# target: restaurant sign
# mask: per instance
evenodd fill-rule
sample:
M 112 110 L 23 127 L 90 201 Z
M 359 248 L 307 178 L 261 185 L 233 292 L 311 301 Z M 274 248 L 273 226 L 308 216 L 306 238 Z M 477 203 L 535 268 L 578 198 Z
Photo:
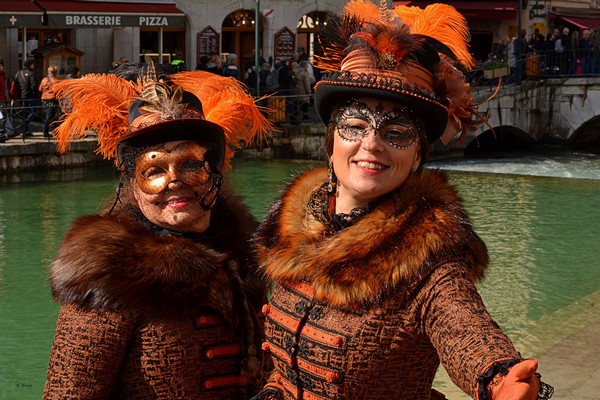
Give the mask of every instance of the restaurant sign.
M 170 16 L 119 15 L 112 14 L 104 15 L 92 15 L 70 14 L 52 14 L 48 14 L 49 25 L 53 26 L 76 27 L 111 28 L 118 27 L 181 27 L 185 25 L 184 16 Z

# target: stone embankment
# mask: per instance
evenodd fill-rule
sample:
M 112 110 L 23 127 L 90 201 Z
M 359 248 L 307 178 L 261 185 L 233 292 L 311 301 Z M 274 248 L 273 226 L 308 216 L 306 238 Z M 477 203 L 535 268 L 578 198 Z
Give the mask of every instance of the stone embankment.
M 0 173 L 71 167 L 107 162 L 95 153 L 97 146 L 96 137 L 91 137 L 74 141 L 66 154 L 58 154 L 54 141 L 43 137 L 42 132 L 34 132 L 34 135 L 26 138 L 14 137 L 0 144 Z M 325 159 L 324 144 L 324 129 L 322 125 L 311 124 L 303 126 L 282 128 L 264 143 L 243 150 L 239 154 L 247 157 L 274 158 Z

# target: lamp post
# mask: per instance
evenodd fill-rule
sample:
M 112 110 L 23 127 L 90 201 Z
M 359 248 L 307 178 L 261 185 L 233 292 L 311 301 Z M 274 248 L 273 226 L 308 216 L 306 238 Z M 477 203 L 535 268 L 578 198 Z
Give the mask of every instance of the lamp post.
M 260 96 L 259 79 L 259 32 L 260 10 L 260 0 L 256 0 L 255 19 L 255 42 L 254 51 L 255 85 L 255 90 L 256 96 Z

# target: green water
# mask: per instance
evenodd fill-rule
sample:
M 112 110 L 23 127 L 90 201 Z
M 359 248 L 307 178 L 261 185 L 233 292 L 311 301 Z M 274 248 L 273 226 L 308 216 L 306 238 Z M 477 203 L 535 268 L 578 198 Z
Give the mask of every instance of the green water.
M 589 320 L 600 318 L 594 304 L 600 289 L 600 173 L 600 161 L 592 161 L 592 175 L 584 179 L 490 173 L 480 167 L 486 162 L 479 161 L 475 168 L 450 171 L 451 180 L 458 186 L 477 230 L 488 245 L 492 262 L 486 281 L 480 285 L 482 295 L 492 314 L 515 341 L 525 356 L 536 356 Z M 1 178 L 0 201 L 0 399 L 29 400 L 41 397 L 58 308 L 52 301 L 47 278 L 47 267 L 55 253 L 63 233 L 76 216 L 95 212 L 115 187 L 116 180 L 110 167 L 92 170 L 84 169 L 58 173 L 41 173 Z M 270 202 L 292 176 L 317 164 L 308 162 L 237 160 L 230 180 L 237 192 L 246 197 L 253 213 L 259 218 L 263 217 Z M 572 159 L 560 166 L 568 169 Z M 511 166 L 524 161 L 513 160 Z M 564 324 L 567 319 L 576 323 Z

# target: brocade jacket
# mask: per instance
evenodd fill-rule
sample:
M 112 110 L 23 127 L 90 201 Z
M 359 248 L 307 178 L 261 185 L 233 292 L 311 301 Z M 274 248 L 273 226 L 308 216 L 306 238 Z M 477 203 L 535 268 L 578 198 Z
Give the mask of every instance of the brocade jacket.
M 474 283 L 483 277 L 488 261 L 487 247 L 474 231 L 457 193 L 443 172 L 426 170 L 408 178 L 402 187 L 379 200 L 368 213 L 346 228 L 335 231 L 328 230 L 307 208 L 311 196 L 327 179 L 326 169 L 318 169 L 299 175 L 273 204 L 255 239 L 260 268 L 274 284 L 270 303 L 264 307 L 266 340 L 262 347 L 273 357 L 274 369 L 264 392 L 256 398 L 282 398 L 268 389 L 278 389 L 285 399 L 323 400 L 327 399 L 346 400 L 368 399 L 421 400 L 431 399 L 433 379 L 441 362 L 454 382 L 472 398 L 485 398 L 485 381 L 499 370 L 520 361 L 520 355 L 488 313 Z
M 222 193 L 211 213 L 210 227 L 202 235 L 181 235 L 159 229 L 129 212 L 115 212 L 107 216 L 89 216 L 78 219 L 66 234 L 51 268 L 50 277 L 53 296 L 61 304 L 43 398 L 48 399 L 246 399 L 259 389 L 261 377 L 260 343 L 262 333 L 255 314 L 265 300 L 264 286 L 258 276 L 249 247 L 249 238 L 258 224 L 237 198 Z

